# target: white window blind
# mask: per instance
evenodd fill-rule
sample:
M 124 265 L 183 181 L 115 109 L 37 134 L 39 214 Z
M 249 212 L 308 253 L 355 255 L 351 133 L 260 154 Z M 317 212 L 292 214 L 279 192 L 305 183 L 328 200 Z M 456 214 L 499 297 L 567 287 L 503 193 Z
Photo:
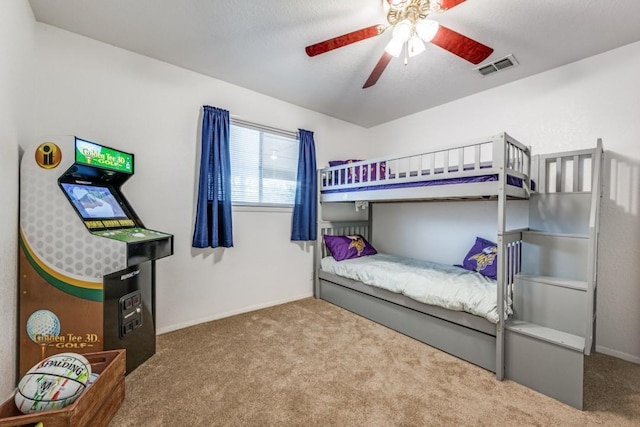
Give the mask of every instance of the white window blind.
M 263 127 L 236 120 L 232 120 L 230 128 L 230 142 L 232 202 L 239 205 L 293 205 L 297 179 L 298 145 L 296 134 Z

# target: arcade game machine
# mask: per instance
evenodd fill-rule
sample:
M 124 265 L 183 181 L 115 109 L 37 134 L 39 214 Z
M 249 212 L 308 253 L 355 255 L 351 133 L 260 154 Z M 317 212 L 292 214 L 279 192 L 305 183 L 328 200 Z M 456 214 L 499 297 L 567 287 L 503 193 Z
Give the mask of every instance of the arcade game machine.
M 155 353 L 156 338 L 155 317 L 155 260 L 173 254 L 173 235 L 147 229 L 121 191 L 121 187 L 134 173 L 134 155 L 71 136 L 61 136 L 47 139 L 25 150 L 21 163 L 20 191 L 19 370 L 20 376 L 40 360 L 53 354 L 64 352 L 80 353 L 125 348 L 128 373 Z

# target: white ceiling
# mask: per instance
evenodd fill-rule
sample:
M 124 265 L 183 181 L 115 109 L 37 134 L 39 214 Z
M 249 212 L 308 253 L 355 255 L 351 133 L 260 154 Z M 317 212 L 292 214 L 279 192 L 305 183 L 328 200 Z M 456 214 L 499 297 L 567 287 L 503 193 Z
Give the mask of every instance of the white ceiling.
M 483 78 L 473 70 L 476 66 L 432 44 L 428 45 L 425 53 L 410 59 L 406 67 L 401 59 L 393 59 L 375 87 L 361 89 L 391 36 L 390 32 L 311 58 L 304 53 L 305 46 L 378 23 L 387 24 L 381 0 L 28 0 L 38 21 L 173 64 L 365 127 L 370 127 L 640 40 L 640 0 L 469 0 L 441 14 L 431 16 L 443 25 L 494 48 L 489 62 L 513 53 L 520 65 Z

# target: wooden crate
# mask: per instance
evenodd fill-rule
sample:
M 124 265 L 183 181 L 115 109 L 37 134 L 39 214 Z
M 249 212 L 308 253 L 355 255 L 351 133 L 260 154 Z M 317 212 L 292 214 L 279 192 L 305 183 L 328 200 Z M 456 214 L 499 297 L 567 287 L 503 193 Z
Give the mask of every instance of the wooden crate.
M 41 421 L 45 427 L 80 427 L 89 426 L 93 427 L 106 426 L 118 410 L 125 396 L 125 383 L 124 379 L 126 366 L 125 357 L 125 350 L 111 350 L 99 352 L 82 354 L 91 362 L 92 371 L 101 374 L 91 387 L 84 392 L 74 403 L 63 409 L 25 415 L 20 412 L 15 405 L 13 396 L 0 406 L 0 427 L 32 426 Z

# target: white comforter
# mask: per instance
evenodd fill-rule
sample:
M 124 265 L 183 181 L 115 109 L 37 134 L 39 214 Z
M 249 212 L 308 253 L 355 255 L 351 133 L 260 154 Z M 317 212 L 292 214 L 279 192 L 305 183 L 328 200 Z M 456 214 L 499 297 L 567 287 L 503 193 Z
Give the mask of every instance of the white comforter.
M 493 323 L 498 322 L 496 281 L 462 268 L 414 259 L 378 253 L 379 254 L 336 262 L 331 256 L 322 259 L 321 266 L 324 271 L 355 280 L 396 293 L 400 293 L 419 302 L 442 307 L 450 310 L 463 311 L 483 317 Z

